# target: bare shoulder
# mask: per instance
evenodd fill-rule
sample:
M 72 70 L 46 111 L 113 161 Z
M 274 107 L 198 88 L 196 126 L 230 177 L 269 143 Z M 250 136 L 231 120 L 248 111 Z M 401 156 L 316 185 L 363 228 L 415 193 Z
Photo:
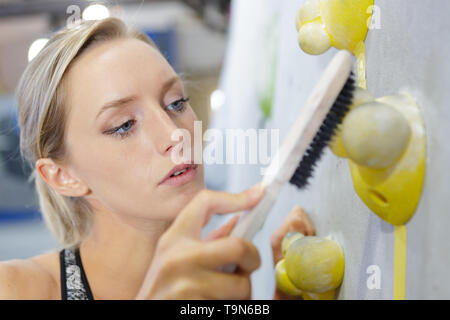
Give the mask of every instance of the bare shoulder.
M 7 299 L 60 299 L 59 262 L 59 256 L 57 251 L 36 256 L 29 259 L 17 259 L 0 262 L 0 300 Z

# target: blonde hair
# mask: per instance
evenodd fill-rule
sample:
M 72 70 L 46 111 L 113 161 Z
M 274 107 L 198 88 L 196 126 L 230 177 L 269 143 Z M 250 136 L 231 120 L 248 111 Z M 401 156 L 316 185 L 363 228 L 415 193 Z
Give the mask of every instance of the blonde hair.
M 65 145 L 65 127 L 68 111 L 64 101 L 65 93 L 64 77 L 72 62 L 83 53 L 83 51 L 97 43 L 120 38 L 135 38 L 143 41 L 156 48 L 152 40 L 143 33 L 130 29 L 120 20 L 116 18 L 108 18 L 100 21 L 84 21 L 74 26 L 65 28 L 55 33 L 38 55 L 27 66 L 19 82 L 16 93 L 20 131 L 20 151 L 23 158 L 33 170 L 29 178 L 29 182 L 34 181 L 39 200 L 39 204 L 45 223 L 63 247 L 70 247 L 77 246 L 88 232 L 92 221 L 92 208 L 84 197 L 68 197 L 55 192 L 40 176 L 35 166 L 37 160 L 41 158 L 51 158 L 56 162 L 63 161 L 68 154 Z

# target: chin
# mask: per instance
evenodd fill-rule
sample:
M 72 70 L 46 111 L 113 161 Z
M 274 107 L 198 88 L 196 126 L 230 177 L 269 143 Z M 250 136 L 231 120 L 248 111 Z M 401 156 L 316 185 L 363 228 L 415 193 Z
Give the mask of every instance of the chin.
M 186 206 L 201 190 L 205 189 L 205 184 L 203 174 L 203 168 L 199 166 L 199 170 L 197 176 L 193 180 L 186 184 L 178 187 L 176 191 L 171 189 L 171 192 L 165 191 L 165 195 L 161 201 L 165 202 L 169 207 L 164 212 L 164 218 L 171 220 L 175 219 L 179 214 Z
M 193 181 L 188 187 L 182 190 L 181 189 L 179 194 L 175 196 L 173 200 L 168 200 L 173 204 L 171 205 L 172 209 L 168 210 L 173 213 L 169 215 L 174 218 L 186 207 L 186 206 L 201 190 L 205 188 L 205 186 L 202 180 L 202 183 L 196 182 Z

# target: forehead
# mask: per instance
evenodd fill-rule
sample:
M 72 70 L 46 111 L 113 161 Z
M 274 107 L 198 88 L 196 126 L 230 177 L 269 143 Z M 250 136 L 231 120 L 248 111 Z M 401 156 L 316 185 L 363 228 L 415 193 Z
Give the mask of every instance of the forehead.
M 154 48 L 141 40 L 128 38 L 108 41 L 100 43 L 88 49 L 74 61 L 66 76 L 67 98 L 66 102 L 72 105 L 83 105 L 98 106 L 105 102 L 122 97 L 126 95 L 152 91 L 157 95 L 160 86 L 168 79 L 177 75 L 163 56 Z

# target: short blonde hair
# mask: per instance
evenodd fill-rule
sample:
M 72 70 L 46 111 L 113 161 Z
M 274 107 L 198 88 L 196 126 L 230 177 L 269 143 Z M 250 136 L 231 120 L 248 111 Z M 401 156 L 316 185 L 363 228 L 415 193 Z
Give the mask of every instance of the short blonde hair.
M 92 221 L 92 208 L 84 197 L 67 197 L 56 192 L 41 178 L 35 166 L 38 159 L 43 158 L 52 158 L 55 162 L 62 161 L 68 154 L 65 148 L 65 127 L 68 111 L 64 103 L 65 93 L 64 77 L 72 62 L 83 53 L 83 51 L 97 43 L 120 38 L 137 38 L 157 48 L 147 35 L 127 27 L 119 18 L 108 18 L 97 21 L 83 21 L 75 26 L 67 27 L 55 33 L 38 55 L 27 66 L 19 82 L 16 93 L 20 131 L 20 150 L 23 158 L 33 170 L 28 181 L 34 180 L 40 208 L 45 222 L 62 247 L 72 247 L 77 246 L 88 232 Z

